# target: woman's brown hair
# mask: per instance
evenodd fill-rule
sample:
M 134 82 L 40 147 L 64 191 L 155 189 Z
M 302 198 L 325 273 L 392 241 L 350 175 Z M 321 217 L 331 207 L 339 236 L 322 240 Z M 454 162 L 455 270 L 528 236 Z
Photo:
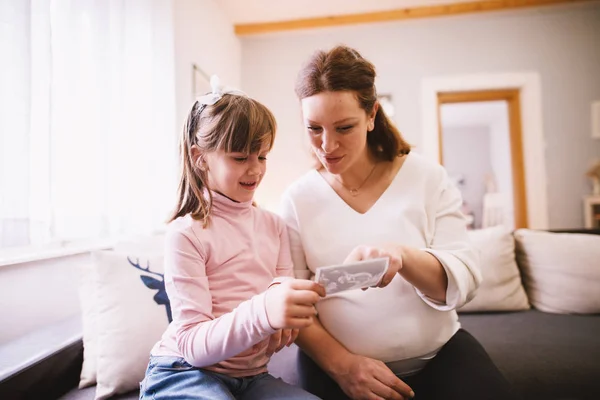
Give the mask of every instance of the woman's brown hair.
M 374 84 L 376 73 L 374 65 L 363 57 L 354 49 L 344 46 L 338 46 L 328 51 L 317 51 L 302 68 L 298 75 L 295 88 L 296 94 L 300 100 L 323 92 L 348 91 L 354 92 L 361 108 L 368 114 L 372 112 L 377 99 L 376 89 Z M 367 143 L 370 150 L 377 159 L 384 161 L 391 161 L 400 154 L 409 154 L 411 147 L 385 114 L 383 108 L 379 107 L 375 116 L 374 129 L 367 135 Z
M 181 173 L 178 191 L 178 200 L 177 205 L 168 223 L 179 217 L 190 214 L 192 218 L 202 221 L 204 227 L 208 227 L 212 206 L 212 196 L 209 185 L 207 171 L 194 162 L 192 155 L 192 146 L 197 146 L 201 154 L 218 150 L 222 150 L 226 152 L 257 153 L 267 142 L 270 150 L 274 142 L 276 130 L 276 121 L 269 109 L 257 101 L 242 95 L 225 94 L 220 100 L 213 105 L 205 106 L 195 102 L 187 118 L 180 141 L 180 151 Z

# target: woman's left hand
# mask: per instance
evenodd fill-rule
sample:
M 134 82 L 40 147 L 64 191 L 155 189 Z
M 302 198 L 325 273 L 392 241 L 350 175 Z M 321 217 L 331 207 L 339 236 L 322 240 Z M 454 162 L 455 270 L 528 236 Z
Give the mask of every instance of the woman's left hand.
M 363 260 L 379 258 L 389 258 L 389 264 L 387 272 L 382 278 L 376 287 L 382 288 L 387 286 L 394 278 L 398 272 L 402 269 L 403 265 L 402 255 L 400 250 L 396 251 L 391 251 L 382 247 L 374 247 L 361 245 L 352 250 L 345 260 L 344 264 Z
M 267 357 L 271 357 L 275 353 L 279 352 L 284 346 L 290 346 L 297 338 L 299 333 L 299 329 L 280 329 L 274 333 L 270 336 L 269 341 L 266 352 Z

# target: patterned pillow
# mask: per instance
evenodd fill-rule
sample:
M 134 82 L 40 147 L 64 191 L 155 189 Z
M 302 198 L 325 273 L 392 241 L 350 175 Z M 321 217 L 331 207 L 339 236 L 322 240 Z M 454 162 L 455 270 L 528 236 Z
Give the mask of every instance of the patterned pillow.
M 103 399 L 118 393 L 123 393 L 137 388 L 139 383 L 143 378 L 152 346 L 158 341 L 171 320 L 171 310 L 164 286 L 162 244 L 158 247 L 140 244 L 132 245 L 118 245 L 114 250 L 99 251 L 92 253 L 92 263 L 86 267 L 82 278 L 81 293 L 84 333 L 84 361 L 81 375 L 80 388 L 97 382 L 96 399 Z

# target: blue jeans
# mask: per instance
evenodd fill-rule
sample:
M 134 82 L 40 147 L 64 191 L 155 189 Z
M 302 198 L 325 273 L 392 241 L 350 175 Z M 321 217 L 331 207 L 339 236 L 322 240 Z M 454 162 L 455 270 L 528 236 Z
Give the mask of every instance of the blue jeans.
M 178 357 L 156 356 L 151 356 L 144 380 L 140 384 L 140 399 L 149 400 L 261 400 L 278 399 L 305 400 L 317 400 L 320 399 L 300 388 L 288 384 L 268 373 L 264 373 L 249 377 L 238 378 L 193 367 L 182 358 Z

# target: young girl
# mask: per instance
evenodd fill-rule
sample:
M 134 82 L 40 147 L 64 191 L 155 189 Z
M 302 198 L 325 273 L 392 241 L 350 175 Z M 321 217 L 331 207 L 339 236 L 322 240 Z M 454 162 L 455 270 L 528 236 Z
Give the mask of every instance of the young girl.
M 161 339 L 153 348 L 145 378 L 141 383 L 140 399 L 318 399 L 299 388 L 289 385 L 267 373 L 267 364 L 272 353 L 293 342 L 299 329 L 311 325 L 315 312 L 314 304 L 325 294 L 322 287 L 312 281 L 292 279 L 292 265 L 285 223 L 274 215 L 253 205 L 253 196 L 266 171 L 266 156 L 273 144 L 276 128 L 274 117 L 265 106 L 239 92 L 223 92 L 213 79 L 213 93 L 202 97 L 194 105 L 188 117 L 180 144 L 182 168 L 178 203 L 167 232 L 165 260 L 165 282 L 172 309 L 173 320 Z

